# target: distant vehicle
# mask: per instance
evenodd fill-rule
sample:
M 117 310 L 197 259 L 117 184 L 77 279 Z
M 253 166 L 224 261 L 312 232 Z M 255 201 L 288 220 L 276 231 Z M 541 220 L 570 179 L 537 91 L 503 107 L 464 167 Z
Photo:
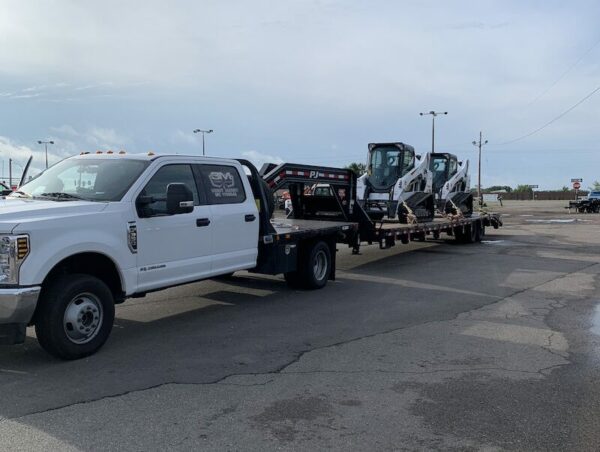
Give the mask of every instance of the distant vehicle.
M 600 199 L 600 191 L 593 191 L 589 193 L 589 194 L 585 199 L 591 200 L 592 199 Z
M 328 184 L 314 184 L 306 188 L 304 192 L 304 196 L 309 197 L 319 197 L 324 198 L 326 197 L 334 200 L 334 194 L 330 185 Z M 288 195 L 284 202 L 284 205 L 286 216 L 290 215 L 293 209 L 292 204 L 291 197 L 288 191 L 284 193 Z
M 579 213 L 600 213 L 600 191 L 591 191 L 587 196 L 582 198 L 575 201 L 570 201 L 568 208 L 571 209 L 575 209 Z
M 333 192 L 331 186 L 328 184 L 315 184 L 309 188 L 305 193 L 305 195 L 310 196 L 320 196 L 324 197 L 329 196 L 334 197 Z
M 5 196 L 9 195 L 13 191 L 9 186 L 2 182 L 0 182 L 0 196 Z
M 27 162 L 24 168 L 23 173 L 20 180 L 18 184 L 11 187 L 10 185 L 4 182 L 0 182 L 0 197 L 4 197 L 9 195 L 16 190 L 25 183 L 27 177 L 28 171 L 32 161 L 33 157 L 30 157 Z

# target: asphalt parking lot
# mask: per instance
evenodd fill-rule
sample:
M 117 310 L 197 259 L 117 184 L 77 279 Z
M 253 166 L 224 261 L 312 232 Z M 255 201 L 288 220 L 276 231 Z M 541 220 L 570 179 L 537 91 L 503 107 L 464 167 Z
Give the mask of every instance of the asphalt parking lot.
M 391 250 L 363 247 L 361 256 L 352 256 L 348 250 L 340 248 L 337 280 L 318 292 L 290 291 L 282 279 L 241 273 L 226 281 L 208 281 L 160 292 L 119 305 L 112 337 L 97 355 L 75 362 L 57 361 L 41 351 L 31 331 L 24 346 L 0 347 L 0 450 L 8 450 L 348 450 L 597 450 L 600 443 L 600 284 L 600 215 L 570 215 L 562 208 L 566 202 L 504 203 L 505 228 L 490 232 L 483 243 L 459 246 L 448 240 L 397 246 Z

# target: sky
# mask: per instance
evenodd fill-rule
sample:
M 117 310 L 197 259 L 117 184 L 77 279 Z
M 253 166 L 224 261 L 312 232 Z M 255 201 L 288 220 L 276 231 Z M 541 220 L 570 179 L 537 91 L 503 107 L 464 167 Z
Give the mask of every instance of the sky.
M 124 149 L 131 152 L 202 154 L 202 140 L 192 129 L 214 129 L 206 138 L 207 156 L 250 158 L 259 165 L 266 161 L 285 161 L 339 167 L 352 162 L 365 162 L 368 142 L 399 141 L 413 145 L 420 154 L 431 150 L 431 116 L 419 116 L 419 112 L 448 111 L 436 119 L 436 150 L 455 153 L 463 160 L 470 160 L 473 187 L 477 178 L 477 148 L 471 144 L 483 131 L 482 186 L 532 184 L 548 189 L 570 185 L 570 178 L 583 178 L 584 188 L 600 178 L 600 91 L 562 117 L 531 136 L 506 144 L 543 126 L 600 86 L 600 1 L 409 1 L 352 0 L 152 1 L 0 0 L 0 156 L 3 180 L 7 178 L 9 158 L 14 160 L 16 174 L 31 154 L 36 170 L 44 167 L 44 152 L 37 140 L 54 140 L 49 149 L 50 164 L 83 151 Z

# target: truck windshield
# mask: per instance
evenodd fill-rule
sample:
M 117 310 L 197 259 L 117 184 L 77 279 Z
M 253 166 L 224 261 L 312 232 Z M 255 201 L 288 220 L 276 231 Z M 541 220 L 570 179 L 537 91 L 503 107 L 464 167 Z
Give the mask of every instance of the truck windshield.
M 372 149 L 370 157 L 369 167 L 370 173 L 369 180 L 372 186 L 379 189 L 386 189 L 392 186 L 398 179 L 406 174 L 413 167 L 414 163 L 412 154 L 408 151 L 403 151 L 399 148 L 395 146 L 379 146 Z
M 135 181 L 150 163 L 149 161 L 124 159 L 117 158 L 112 159 L 69 158 L 51 167 L 29 182 L 21 187 L 10 197 L 40 197 L 61 200 L 73 200 L 80 199 L 92 201 L 119 201 Z

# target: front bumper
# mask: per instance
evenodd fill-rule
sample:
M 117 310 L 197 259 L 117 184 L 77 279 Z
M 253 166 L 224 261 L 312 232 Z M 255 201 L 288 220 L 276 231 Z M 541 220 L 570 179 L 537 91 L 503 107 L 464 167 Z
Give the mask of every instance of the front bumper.
M 38 285 L 34 287 L 20 288 L 12 288 L 0 289 L 0 344 L 11 344 L 22 343 L 25 338 L 25 328 L 33 316 L 41 289 Z

